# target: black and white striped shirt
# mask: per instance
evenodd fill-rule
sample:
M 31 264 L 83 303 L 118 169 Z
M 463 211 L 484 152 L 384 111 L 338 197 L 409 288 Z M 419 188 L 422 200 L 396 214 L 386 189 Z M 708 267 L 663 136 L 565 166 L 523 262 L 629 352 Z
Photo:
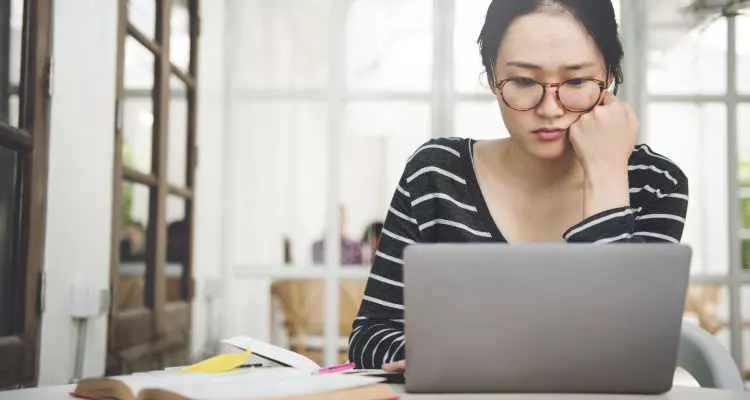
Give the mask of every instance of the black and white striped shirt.
M 475 139 L 446 138 L 432 140 L 418 148 L 408 161 L 392 200 L 385 222 L 381 240 L 349 342 L 349 358 L 360 368 L 380 368 L 382 363 L 396 361 L 404 358 L 405 351 L 402 256 L 405 246 L 418 242 L 506 242 L 493 220 L 482 197 L 474 170 L 472 151 Z M 688 203 L 688 181 L 682 171 L 670 160 L 654 152 L 647 145 L 637 145 L 629 159 L 630 206 L 606 211 L 586 219 L 564 232 L 563 239 L 568 242 L 589 243 L 634 242 L 679 242 L 682 235 Z

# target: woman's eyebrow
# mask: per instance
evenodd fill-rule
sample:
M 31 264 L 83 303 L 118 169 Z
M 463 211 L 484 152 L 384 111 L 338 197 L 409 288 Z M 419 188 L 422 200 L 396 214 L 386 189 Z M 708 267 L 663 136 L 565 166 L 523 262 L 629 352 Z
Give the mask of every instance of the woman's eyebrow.
M 512 66 L 527 69 L 536 70 L 540 70 L 545 68 L 542 66 L 527 62 L 519 61 L 511 61 L 505 64 L 508 66 Z M 560 67 L 559 69 L 570 71 L 574 71 L 584 69 L 584 68 L 596 66 L 596 64 L 592 62 L 582 62 L 584 63 L 579 63 L 567 65 Z

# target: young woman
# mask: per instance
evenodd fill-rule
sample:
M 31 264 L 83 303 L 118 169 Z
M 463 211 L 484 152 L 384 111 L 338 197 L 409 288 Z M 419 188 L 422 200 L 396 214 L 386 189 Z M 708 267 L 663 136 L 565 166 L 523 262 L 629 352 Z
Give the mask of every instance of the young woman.
M 622 82 L 621 60 L 623 55 L 613 8 L 610 0 L 493 0 L 478 41 L 489 84 L 497 98 L 501 115 L 511 137 L 507 139 L 480 142 L 469 139 L 435 139 L 418 148 L 409 160 L 393 198 L 366 290 L 349 342 L 349 357 L 361 368 L 380 368 L 395 371 L 406 369 L 403 311 L 402 253 L 405 246 L 417 242 L 496 242 L 519 243 L 545 242 L 594 243 L 649 242 L 680 242 L 688 201 L 688 179 L 674 163 L 643 145 L 636 145 L 639 123 L 631 108 L 609 92 Z M 445 296 L 461 296 L 446 290 Z

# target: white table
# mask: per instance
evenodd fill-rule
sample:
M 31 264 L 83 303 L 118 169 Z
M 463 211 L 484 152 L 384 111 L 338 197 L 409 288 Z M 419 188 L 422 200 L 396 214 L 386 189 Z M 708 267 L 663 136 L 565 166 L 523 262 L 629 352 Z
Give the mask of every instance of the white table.
M 480 400 L 554 400 L 558 399 L 569 400 L 636 400 L 640 399 L 657 400 L 750 400 L 750 392 L 732 392 L 710 389 L 681 387 L 677 386 L 667 394 L 659 396 L 583 395 L 530 394 L 476 394 L 472 395 L 462 394 L 406 394 L 402 385 L 393 385 L 394 390 L 402 400 L 457 400 L 461 399 Z M 0 400 L 66 400 L 75 399 L 68 394 L 73 390 L 74 385 L 66 385 L 0 392 Z

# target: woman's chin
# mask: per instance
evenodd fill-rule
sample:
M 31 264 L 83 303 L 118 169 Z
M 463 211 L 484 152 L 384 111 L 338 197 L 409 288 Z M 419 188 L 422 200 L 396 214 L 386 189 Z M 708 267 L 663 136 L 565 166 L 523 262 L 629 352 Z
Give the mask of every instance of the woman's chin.
M 526 143 L 528 144 L 527 149 L 530 154 L 536 158 L 546 161 L 553 161 L 568 156 L 573 150 L 572 146 L 566 136 L 553 141 L 546 141 L 534 140 Z

